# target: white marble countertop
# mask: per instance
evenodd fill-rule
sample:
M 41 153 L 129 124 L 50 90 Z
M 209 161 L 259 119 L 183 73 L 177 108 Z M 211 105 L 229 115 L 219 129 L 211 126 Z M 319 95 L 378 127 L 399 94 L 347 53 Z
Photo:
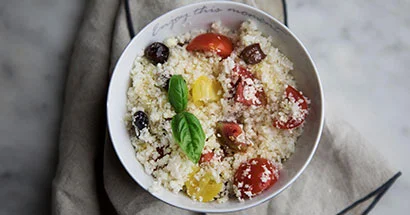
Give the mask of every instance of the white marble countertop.
M 410 106 L 410 44 L 410 2 L 403 0 L 347 0 L 343 1 L 313 0 L 288 0 L 289 26 L 307 47 L 316 63 L 323 82 L 328 111 L 341 115 L 363 134 L 373 147 L 381 151 L 392 165 L 403 172 L 402 176 L 374 209 L 372 214 L 408 214 L 410 207 L 408 200 L 410 196 L 410 155 L 410 116 L 407 111 Z M 0 133 L 2 141 L 0 147 L 0 214 L 46 214 L 50 211 L 51 183 L 56 165 L 59 127 L 62 107 L 64 85 L 70 50 L 86 1 L 76 0 L 24 0 L 14 1 L 0 0 Z
M 378 0 L 346 0 L 342 1 L 312 0 L 308 1 L 288 1 L 289 27 L 301 40 L 306 46 L 315 61 L 322 79 L 325 95 L 327 111 L 338 114 L 353 125 L 371 143 L 369 144 L 379 150 L 392 165 L 403 173 L 401 177 L 377 205 L 372 214 L 409 214 L 410 208 L 409 202 L 410 194 L 410 155 L 410 115 L 408 111 L 410 104 L 410 58 L 410 1 L 394 0 L 390 1 Z

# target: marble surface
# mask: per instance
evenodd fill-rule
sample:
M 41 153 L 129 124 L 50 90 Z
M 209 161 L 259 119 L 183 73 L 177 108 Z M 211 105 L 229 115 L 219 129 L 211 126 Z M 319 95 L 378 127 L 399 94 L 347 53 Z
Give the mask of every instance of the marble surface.
M 408 214 L 410 210 L 409 200 L 410 196 L 410 168 L 409 164 L 410 140 L 410 116 L 407 111 L 410 106 L 410 42 L 410 1 L 356 0 L 333 1 L 321 0 L 297 1 L 288 1 L 289 11 L 289 26 L 306 46 L 315 61 L 322 79 L 326 100 L 327 114 L 337 114 L 357 128 L 368 141 L 370 146 L 378 149 L 392 165 L 403 173 L 401 177 L 375 208 L 373 214 Z
M 408 202 L 410 195 L 410 172 L 408 151 L 410 153 L 410 117 L 408 113 L 410 86 L 410 74 L 408 70 L 410 66 L 410 2 L 405 0 L 360 0 L 331 1 L 325 0 L 288 0 L 289 26 L 307 47 L 317 64 L 324 86 L 328 114 L 337 114 L 357 128 L 369 142 L 371 147 L 378 149 L 395 168 L 402 171 L 403 175 L 379 203 L 372 214 L 407 214 L 410 209 Z M 50 211 L 51 183 L 56 165 L 59 127 L 61 116 L 64 86 L 70 50 L 86 1 L 76 0 L 22 0 L 16 1 L 0 0 L 0 136 L 2 140 L 0 146 L 0 214 L 46 214 Z
M 20 0 L 16 1 L 0 0 L 0 121 L 0 193 L 0 214 L 46 214 L 50 213 L 51 195 L 51 182 L 55 172 L 57 158 L 58 136 L 62 107 L 66 70 L 75 33 L 80 21 L 86 1 L 78 0 Z

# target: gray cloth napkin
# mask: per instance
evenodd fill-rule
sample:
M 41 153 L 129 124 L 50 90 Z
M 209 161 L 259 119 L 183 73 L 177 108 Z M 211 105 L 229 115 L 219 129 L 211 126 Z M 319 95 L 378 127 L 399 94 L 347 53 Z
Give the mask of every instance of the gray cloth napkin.
M 193 214 L 195 213 L 170 206 L 154 198 L 129 177 L 119 161 L 106 134 L 105 108 L 106 96 L 110 73 L 122 51 L 130 40 L 123 7 L 118 1 L 106 0 L 90 0 L 87 10 L 75 44 L 68 77 L 60 141 L 58 169 L 53 184 L 53 206 L 52 210 L 54 214 L 165 214 Z M 361 136 L 347 123 L 331 113 L 337 113 L 337 110 L 328 110 L 323 134 L 317 152 L 307 169 L 292 186 L 275 198 L 254 208 L 231 214 L 335 214 L 378 187 L 393 175 L 393 170 L 377 151 L 371 148 Z M 134 0 L 130 5 L 133 16 L 134 27 L 137 31 L 158 16 L 172 9 L 196 1 Z M 284 20 L 282 0 L 249 0 L 244 2 L 264 10 L 280 20 Z M 355 214 L 364 210 L 362 205 L 349 212 Z

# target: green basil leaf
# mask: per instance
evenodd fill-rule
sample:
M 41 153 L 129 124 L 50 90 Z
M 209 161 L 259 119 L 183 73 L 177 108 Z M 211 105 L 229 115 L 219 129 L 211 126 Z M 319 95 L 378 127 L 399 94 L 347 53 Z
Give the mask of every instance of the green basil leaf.
M 198 163 L 205 143 L 205 134 L 199 121 L 193 114 L 186 112 L 181 112 L 173 117 L 171 124 L 172 131 L 174 139 L 192 162 Z
M 168 92 L 168 98 L 170 103 L 177 113 L 179 113 L 185 110 L 187 106 L 188 98 L 188 90 L 187 85 L 185 81 L 181 75 L 173 75 L 170 79 L 169 83 Z

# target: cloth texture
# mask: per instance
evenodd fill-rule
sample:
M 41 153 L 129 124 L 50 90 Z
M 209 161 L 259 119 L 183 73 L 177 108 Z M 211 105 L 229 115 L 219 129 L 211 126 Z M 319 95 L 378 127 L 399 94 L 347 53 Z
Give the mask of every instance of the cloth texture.
M 53 184 L 53 214 L 89 214 L 197 214 L 192 212 L 176 208 L 160 201 L 144 190 L 128 175 L 114 152 L 112 144 L 107 136 L 105 115 L 106 97 L 110 75 L 117 60 L 130 40 L 123 6 L 120 1 L 104 0 L 90 0 L 83 22 L 76 39 L 67 80 L 63 119 L 61 127 L 58 168 Z M 355 201 L 378 187 L 390 178 L 394 171 L 376 150 L 372 148 L 361 135 L 346 122 L 331 113 L 338 110 L 327 110 L 325 125 L 320 143 L 316 153 L 310 164 L 298 180 L 282 193 L 269 201 L 250 209 L 230 214 L 335 214 Z M 131 0 L 130 5 L 134 27 L 137 32 L 152 20 L 162 14 L 177 7 L 198 1 L 176 0 Z M 266 11 L 283 22 L 284 18 L 282 0 L 251 0 L 243 2 Z M 358 207 L 352 213 L 359 213 L 363 208 Z

